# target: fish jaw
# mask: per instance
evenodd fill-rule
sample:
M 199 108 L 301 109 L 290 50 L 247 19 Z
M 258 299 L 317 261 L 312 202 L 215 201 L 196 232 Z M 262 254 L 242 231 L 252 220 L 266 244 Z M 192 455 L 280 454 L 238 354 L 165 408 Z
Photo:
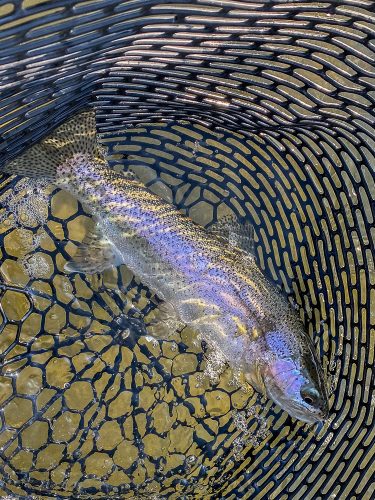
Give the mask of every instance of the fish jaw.
M 279 406 L 291 416 L 303 422 L 312 423 L 323 421 L 328 417 L 328 399 L 323 372 L 318 358 L 311 342 L 306 341 L 306 334 L 301 331 L 299 336 L 296 331 L 294 336 L 289 332 L 281 331 L 267 332 L 255 341 L 249 342 L 244 353 L 243 369 L 245 378 L 257 391 L 266 396 Z
M 271 399 L 292 417 L 307 423 L 314 423 L 325 420 L 328 415 L 328 404 L 325 393 L 321 393 L 314 386 L 309 376 L 304 367 L 300 367 L 294 360 L 288 359 L 278 359 L 264 366 L 262 370 L 262 374 L 267 395 Z M 303 396 L 305 387 L 311 387 L 316 393 L 316 397 L 314 401 L 306 402 Z

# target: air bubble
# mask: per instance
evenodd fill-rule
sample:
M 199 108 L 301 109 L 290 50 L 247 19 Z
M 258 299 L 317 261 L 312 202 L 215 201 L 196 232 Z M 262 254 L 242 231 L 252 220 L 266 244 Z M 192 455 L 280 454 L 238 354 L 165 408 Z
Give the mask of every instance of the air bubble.
M 22 227 L 27 226 L 33 226 L 37 225 L 42 226 L 47 222 L 48 214 L 49 196 L 46 189 L 47 183 L 39 180 L 31 179 L 22 179 L 17 185 L 14 191 L 13 191 L 2 198 L 2 204 L 6 206 L 6 212 L 3 218 L 7 218 L 12 215 L 16 224 Z
M 211 350 L 208 355 L 206 362 L 206 366 L 203 372 L 203 376 L 207 377 L 212 385 L 218 385 L 220 378 L 220 376 L 225 370 L 227 363 L 226 357 L 224 355 L 220 350 L 216 348 Z
M 256 412 L 259 407 L 252 407 L 245 412 L 232 411 L 233 422 L 236 429 L 241 434 L 233 442 L 233 453 L 236 460 L 241 460 L 244 458 L 242 452 L 244 448 L 249 446 L 256 447 L 269 435 L 269 431 L 266 420 Z M 252 418 L 251 424 L 253 428 L 254 419 L 258 426 L 254 429 L 250 428 L 249 424 L 247 421 L 251 416 Z
M 50 275 L 50 268 L 48 263 L 42 255 L 34 254 L 30 256 L 26 256 L 19 261 L 25 272 L 30 278 L 48 278 Z

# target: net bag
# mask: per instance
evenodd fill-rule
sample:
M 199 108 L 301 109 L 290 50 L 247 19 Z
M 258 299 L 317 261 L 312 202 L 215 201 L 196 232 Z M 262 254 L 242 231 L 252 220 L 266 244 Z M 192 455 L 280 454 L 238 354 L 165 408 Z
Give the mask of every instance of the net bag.
M 321 426 L 309 426 L 295 420 L 252 390 L 237 387 L 227 369 L 222 371 L 188 329 L 174 332 L 167 340 L 150 342 L 141 317 L 158 311 L 158 299 L 123 267 L 90 276 L 64 274 L 64 265 L 93 222 L 82 205 L 52 185 L 6 175 L 1 177 L 0 350 L 0 495 L 9 498 L 122 498 L 331 499 L 372 499 L 374 494 L 375 406 L 374 376 L 375 274 L 374 262 L 375 140 L 375 3 L 367 0 L 328 2 L 217 0 L 116 0 L 88 1 L 0 0 L 0 164 L 12 160 L 83 108 L 95 107 L 100 141 L 114 169 L 132 169 L 151 188 L 206 227 L 230 214 L 254 225 L 254 250 L 260 266 L 301 308 L 301 315 L 320 355 L 329 380 L 331 417 Z

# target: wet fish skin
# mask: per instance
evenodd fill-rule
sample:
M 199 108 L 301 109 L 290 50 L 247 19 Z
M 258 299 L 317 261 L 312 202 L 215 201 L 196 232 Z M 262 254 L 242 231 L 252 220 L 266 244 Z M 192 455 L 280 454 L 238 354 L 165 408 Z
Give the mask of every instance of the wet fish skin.
M 116 249 L 116 263 L 124 263 L 152 290 L 173 307 L 182 322 L 196 329 L 213 347 L 220 349 L 232 367 L 243 369 L 248 381 L 268 395 L 293 416 L 305 421 L 312 422 L 326 418 L 328 408 L 324 378 L 320 363 L 296 313 L 279 292 L 261 273 L 254 259 L 239 249 L 232 247 L 183 215 L 172 205 L 159 198 L 137 180 L 98 165 L 93 160 L 76 157 L 63 165 L 58 173 L 58 184 L 75 196 L 92 211 L 104 236 Z
M 97 219 L 97 230 L 77 252 L 76 260 L 68 265 L 68 269 L 87 273 L 101 271 L 112 265 L 126 264 L 149 288 L 159 295 L 179 319 L 196 330 L 214 348 L 220 351 L 233 368 L 243 370 L 246 378 L 256 389 L 265 393 L 291 415 L 306 422 L 322 421 L 328 415 L 328 400 L 323 371 L 314 348 L 299 319 L 297 312 L 291 308 L 286 300 L 264 276 L 251 256 L 229 245 L 183 215 L 173 206 L 152 193 L 133 176 L 118 173 L 109 168 L 96 139 L 95 112 L 87 111 L 77 115 L 57 129 L 53 133 L 8 164 L 4 170 L 9 173 L 49 179 L 78 198 Z

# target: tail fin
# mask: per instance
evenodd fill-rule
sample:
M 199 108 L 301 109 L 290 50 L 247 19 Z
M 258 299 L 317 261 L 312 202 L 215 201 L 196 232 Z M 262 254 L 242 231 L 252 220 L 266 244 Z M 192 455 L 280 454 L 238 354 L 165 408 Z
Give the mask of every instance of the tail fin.
M 4 167 L 0 167 L 0 170 L 9 174 L 38 178 L 44 178 L 55 181 L 57 168 L 78 153 L 92 157 L 96 162 L 103 163 L 103 154 L 97 142 L 96 135 L 96 128 L 95 111 L 91 110 L 87 110 L 76 115 L 57 128 L 48 136 L 44 138 L 38 143 L 28 149 L 15 159 L 7 163 Z

